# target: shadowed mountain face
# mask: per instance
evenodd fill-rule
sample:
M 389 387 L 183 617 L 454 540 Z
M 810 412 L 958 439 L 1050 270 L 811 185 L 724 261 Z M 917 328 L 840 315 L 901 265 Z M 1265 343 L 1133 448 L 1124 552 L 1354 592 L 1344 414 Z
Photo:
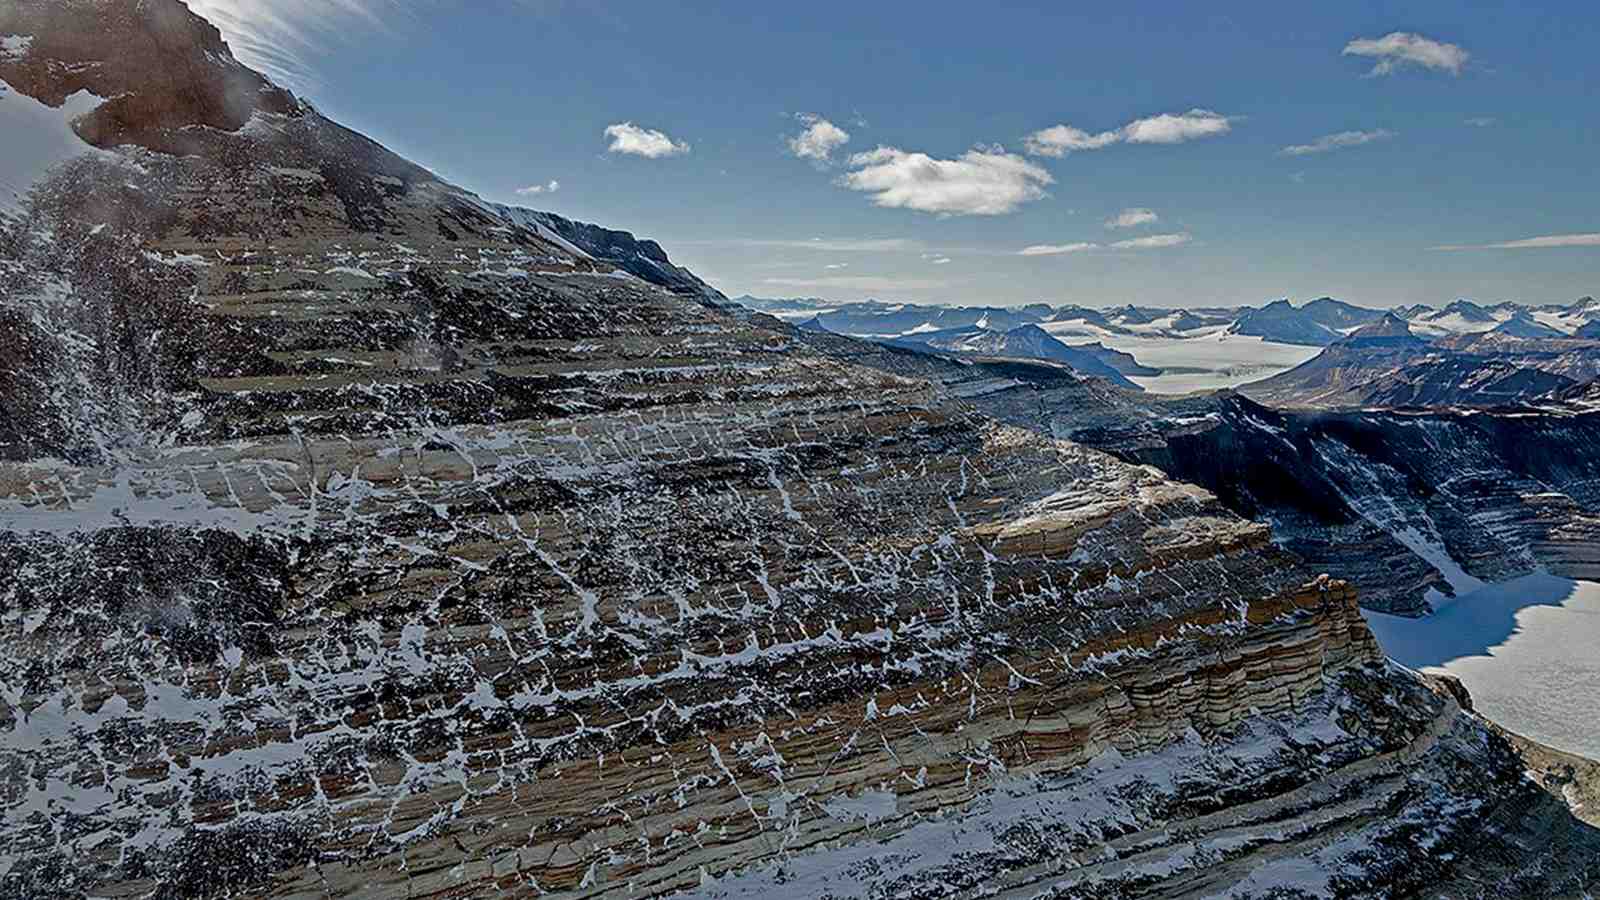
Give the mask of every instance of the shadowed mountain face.
M 678 891 L 779 896 L 801 876 L 808 896 L 951 896 L 1054 889 L 1090 896 L 1245 892 L 1264 867 L 1287 867 L 1326 892 L 1454 896 L 1474 884 L 1507 896 L 1568 895 L 1600 874 L 1600 840 L 1444 687 L 1388 666 L 1360 616 L 1355 590 L 1306 566 L 1206 490 L 982 413 L 972 404 L 1037 388 L 1097 399 L 1130 395 L 1053 365 L 951 361 L 735 314 L 649 240 L 482 202 L 297 103 L 233 63 L 210 29 L 173 1 L 8 2 L 0 29 L 36 29 L 0 78 L 35 102 L 56 103 L 88 66 L 97 96 L 132 98 L 79 134 L 104 145 L 41 177 L 0 250 L 0 646 L 0 896 L 660 896 Z M 188 92 L 155 70 L 200 79 Z
M 1336 341 L 1315 358 L 1294 369 L 1241 388 L 1251 398 L 1269 405 L 1285 407 L 1372 407 L 1403 408 L 1498 407 L 1525 403 L 1551 396 L 1600 376 L 1600 344 L 1579 338 L 1570 338 L 1520 315 L 1487 332 L 1429 342 L 1416 336 L 1406 322 L 1391 314 Z
M 978 357 L 1004 357 L 1041 360 L 1064 365 L 1081 375 L 1102 378 L 1114 385 L 1135 391 L 1142 390 L 1124 375 L 1118 366 L 1132 366 L 1137 371 L 1143 370 L 1126 355 L 1115 355 L 1101 346 L 1093 350 L 1070 347 L 1035 325 L 1026 325 L 1004 332 L 972 327 L 929 332 L 893 339 L 892 343 L 905 347 L 948 352 L 961 356 Z
M 1590 385 L 1541 407 L 1467 413 L 1369 410 L 1349 412 L 1273 410 L 1232 392 L 1179 398 L 1138 395 L 1064 375 L 1041 364 L 1007 363 L 939 369 L 933 361 L 915 369 L 900 357 L 857 356 L 869 365 L 939 381 L 986 413 L 1004 421 L 1104 450 L 1126 461 L 1154 466 L 1178 480 L 1202 485 L 1244 518 L 1272 523 L 1276 540 L 1317 571 L 1337 572 L 1357 584 L 1368 608 L 1410 615 L 1425 614 L 1429 592 L 1451 595 L 1464 580 L 1501 581 L 1541 569 L 1575 579 L 1600 579 L 1600 493 L 1600 405 Z M 1373 325 L 1358 340 L 1385 342 L 1411 340 Z

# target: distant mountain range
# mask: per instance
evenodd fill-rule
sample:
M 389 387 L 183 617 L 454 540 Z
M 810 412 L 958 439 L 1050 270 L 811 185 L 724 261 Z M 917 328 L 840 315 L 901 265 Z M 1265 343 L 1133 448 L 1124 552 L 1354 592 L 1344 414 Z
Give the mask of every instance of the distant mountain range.
M 961 357 L 1040 359 L 1128 388 L 1139 388 L 1131 379 L 1162 374 L 1162 369 L 1137 359 L 1139 353 L 1107 348 L 1106 341 L 1168 348 L 1190 342 L 1215 356 L 1217 341 L 1256 337 L 1264 344 L 1325 348 L 1316 358 L 1239 389 L 1257 401 L 1278 406 L 1491 407 L 1534 402 L 1600 380 L 1600 301 L 1585 296 L 1570 304 L 1530 305 L 1506 302 L 1486 306 L 1463 298 L 1439 308 L 1420 305 L 1385 311 L 1325 297 L 1297 306 L 1283 299 L 1257 307 L 1174 309 L 1132 306 L 1098 309 L 1079 306 L 964 307 L 869 301 L 837 305 L 816 299 L 766 300 L 745 296 L 733 302 L 821 331 L 866 338 L 906 348 Z
M 869 301 L 837 303 L 817 298 L 767 299 L 744 295 L 732 302 L 796 322 L 815 319 L 818 326 L 834 333 L 876 337 L 902 337 L 915 332 L 970 327 L 1007 331 L 1025 325 L 1081 325 L 1115 334 L 1192 338 L 1219 330 L 1286 344 L 1329 346 L 1355 330 L 1391 314 L 1408 323 L 1414 332 L 1427 338 L 1498 330 L 1520 336 L 1569 337 L 1600 319 L 1600 301 L 1587 295 L 1569 304 L 1528 305 L 1508 301 L 1486 306 L 1461 298 L 1439 308 L 1419 304 L 1392 310 L 1363 307 L 1325 296 L 1296 307 L 1287 298 L 1256 306 L 1173 308 L 1126 306 L 1103 308 L 1039 303 L 1016 307 L 961 306 Z

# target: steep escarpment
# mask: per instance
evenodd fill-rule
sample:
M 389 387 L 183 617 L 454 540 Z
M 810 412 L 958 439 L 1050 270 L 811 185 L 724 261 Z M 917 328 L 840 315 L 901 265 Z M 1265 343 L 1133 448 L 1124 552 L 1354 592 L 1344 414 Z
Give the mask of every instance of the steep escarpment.
M 24 896 L 633 896 L 780 890 L 798 872 L 834 893 L 1270 894 L 1293 870 L 1307 890 L 1570 895 L 1596 879 L 1597 838 L 1448 692 L 1386 666 L 1346 582 L 1321 577 L 1204 489 L 980 412 L 983 397 L 1020 396 L 1027 365 L 957 363 L 734 315 L 692 284 L 651 282 L 544 219 L 487 205 L 311 113 L 256 112 L 244 125 L 193 124 L 185 156 L 137 143 L 81 158 L 40 184 L 7 240 L 4 399 L 15 418 L 0 471 L 0 754 L 0 893 Z M 1057 396 L 1121 391 L 1043 366 Z M 954 830 L 985 836 L 964 856 L 946 853 Z
M 1540 567 L 1567 578 L 1597 578 L 1600 546 L 1600 421 L 1589 388 L 1573 389 L 1543 405 L 1473 413 L 1405 411 L 1318 412 L 1273 410 L 1232 392 L 1176 399 L 1130 394 L 1043 362 L 991 361 L 962 366 L 809 333 L 803 337 L 823 353 L 907 376 L 927 378 L 1001 421 L 1101 449 L 1131 463 L 1151 465 L 1178 480 L 1203 486 L 1245 518 L 1272 523 L 1275 539 L 1315 571 L 1340 573 L 1361 588 L 1363 603 L 1377 610 L 1415 615 L 1427 612 L 1430 592 L 1449 595 L 1476 582 L 1509 580 Z

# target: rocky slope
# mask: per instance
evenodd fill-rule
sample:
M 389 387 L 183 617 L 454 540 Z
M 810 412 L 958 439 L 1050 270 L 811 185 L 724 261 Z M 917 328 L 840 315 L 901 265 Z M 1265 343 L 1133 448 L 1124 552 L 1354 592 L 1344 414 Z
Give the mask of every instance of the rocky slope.
M 1038 363 L 989 364 L 945 371 L 913 367 L 899 358 L 869 357 L 863 361 L 888 370 L 932 378 L 999 420 L 1107 451 L 1126 461 L 1155 466 L 1172 478 L 1204 486 L 1235 513 L 1272 524 L 1276 540 L 1317 571 L 1337 572 L 1357 584 L 1369 608 L 1411 615 L 1426 613 L 1430 590 L 1450 595 L 1473 578 L 1497 582 L 1540 568 L 1575 579 L 1600 579 L 1600 574 L 1600 415 L 1592 383 L 1540 406 L 1474 412 L 1365 410 L 1354 412 L 1274 410 L 1233 392 L 1174 399 L 1131 394 Z
M 1385 665 L 1346 583 L 1320 577 L 1203 489 L 977 412 L 971 403 L 1019 393 L 1026 364 L 963 364 L 737 315 L 650 242 L 483 203 L 246 75 L 221 76 L 222 93 L 171 91 L 152 69 L 207 79 L 237 67 L 210 29 L 169 0 L 100 0 L 0 6 L 0 36 L 31 27 L 28 57 L 0 78 L 45 104 L 93 69 L 96 95 L 131 99 L 79 126 L 90 151 L 40 182 L 1 246 L 0 572 L 0 846 L 0 895 L 31 897 L 659 896 L 663 893 L 954 896 L 1406 895 L 1577 896 L 1600 875 L 1600 839 L 1445 687 Z M 1032 366 L 1051 390 L 1125 393 L 1051 366 Z
M 1112 362 L 1141 369 L 1130 356 L 1116 357 L 1110 363 L 1103 358 L 1107 351 L 1100 347 L 1098 352 L 1069 346 L 1035 325 L 1025 325 L 1005 332 L 973 327 L 927 332 L 891 339 L 894 344 L 927 352 L 947 352 L 960 357 L 995 357 L 1039 360 L 1064 365 L 1081 375 L 1100 378 L 1120 387 L 1134 391 L 1142 390 Z
M 1280 407 L 1490 408 L 1523 404 L 1600 378 L 1600 343 L 1568 337 L 1520 316 L 1505 320 L 1509 327 L 1429 341 L 1416 336 L 1406 322 L 1391 314 L 1334 342 L 1322 354 L 1294 369 L 1242 387 L 1241 391 L 1259 402 Z

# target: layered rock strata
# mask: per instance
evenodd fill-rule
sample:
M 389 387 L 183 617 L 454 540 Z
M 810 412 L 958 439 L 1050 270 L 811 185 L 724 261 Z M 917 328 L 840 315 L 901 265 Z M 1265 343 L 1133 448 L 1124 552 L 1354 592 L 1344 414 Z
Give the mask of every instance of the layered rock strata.
M 1265 897 L 1287 869 L 1321 873 L 1324 892 L 1478 883 L 1536 896 L 1568 894 L 1595 877 L 1594 835 L 1452 700 L 1384 664 L 1346 584 L 1318 576 L 1202 488 L 979 413 L 970 403 L 997 391 L 989 375 L 948 385 L 821 350 L 771 321 L 735 315 L 649 243 L 486 204 L 300 106 L 254 106 L 242 123 L 150 102 L 111 143 L 41 182 L 4 240 L 0 457 L 0 824 L 0 893 L 33 897 L 660 895 L 785 883 L 790 865 L 825 879 L 800 894 L 1036 892 L 1048 877 L 1059 896 L 1198 894 L 1225 883 Z M 179 3 L 117 0 L 59 8 L 108 10 L 93 41 L 35 35 L 25 64 L 50 77 L 172 29 Z M 997 839 L 952 863 L 905 848 L 928 828 L 965 825 Z M 37 1 L 0 27 L 56 27 Z M 649 258 L 660 274 L 644 277 L 606 254 Z M 160 60 L 118 61 L 129 80 Z

